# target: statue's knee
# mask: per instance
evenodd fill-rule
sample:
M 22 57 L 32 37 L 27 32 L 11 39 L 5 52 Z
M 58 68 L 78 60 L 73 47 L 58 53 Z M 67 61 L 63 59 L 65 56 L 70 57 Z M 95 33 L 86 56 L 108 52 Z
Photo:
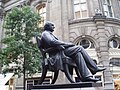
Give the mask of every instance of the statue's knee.
M 79 47 L 81 51 L 84 50 L 83 46 L 78 45 L 80 46 Z
M 77 47 L 79 51 L 85 50 L 84 49 L 82 46 L 78 45 Z

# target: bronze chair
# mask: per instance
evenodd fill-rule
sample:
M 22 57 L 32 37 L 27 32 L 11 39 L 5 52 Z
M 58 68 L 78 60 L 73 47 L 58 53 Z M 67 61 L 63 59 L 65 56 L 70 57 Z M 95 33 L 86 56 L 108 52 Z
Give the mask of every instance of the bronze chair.
M 41 78 L 39 84 L 42 84 L 46 76 L 48 70 L 52 71 L 54 74 L 54 76 L 52 80 L 51 84 L 54 84 L 56 81 L 58 77 L 59 71 L 59 70 L 63 71 L 70 82 L 73 83 L 75 82 L 72 78 L 71 76 L 73 75 L 73 68 L 74 68 L 79 79 L 81 79 L 80 76 L 80 74 L 75 63 L 72 59 L 68 57 L 64 54 L 64 50 L 63 50 L 58 47 L 52 47 L 47 49 L 43 49 L 42 46 L 41 39 L 38 37 L 36 37 L 37 44 L 40 51 L 42 55 L 42 73 Z M 49 54 L 51 51 L 55 51 L 53 50 L 57 50 L 60 57 L 58 57 L 62 59 L 60 59 L 55 61 L 52 59 L 53 58 L 49 56 Z M 50 62 L 56 63 L 55 65 L 57 66 L 54 66 L 54 64 L 51 65 Z M 59 66 L 59 63 L 62 63 L 62 66 Z M 48 54 L 48 58 L 47 56 Z M 58 66 L 57 64 L 58 62 Z

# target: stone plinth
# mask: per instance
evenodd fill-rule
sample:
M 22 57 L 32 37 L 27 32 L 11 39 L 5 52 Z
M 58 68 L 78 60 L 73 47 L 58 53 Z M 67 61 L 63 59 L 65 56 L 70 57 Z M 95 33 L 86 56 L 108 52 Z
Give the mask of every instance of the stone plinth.
M 65 84 L 58 84 L 52 85 L 54 84 L 46 85 L 38 85 L 32 86 L 31 85 L 30 90 L 54 90 L 52 89 L 57 90 L 103 90 L 101 81 L 99 84 L 99 82 L 95 83 L 89 82 L 79 82 L 81 83 L 77 83 Z

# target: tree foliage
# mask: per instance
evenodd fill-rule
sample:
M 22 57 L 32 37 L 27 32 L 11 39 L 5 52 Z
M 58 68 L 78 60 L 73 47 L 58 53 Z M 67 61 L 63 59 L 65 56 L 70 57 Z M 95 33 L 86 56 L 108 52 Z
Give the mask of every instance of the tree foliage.
M 4 47 L 0 50 L 0 57 L 1 61 L 3 64 L 3 66 L 5 66 L 3 71 L 4 73 L 8 71 L 9 71 L 9 67 L 10 63 L 14 63 L 16 66 L 15 74 L 19 74 L 23 72 L 23 66 L 24 66 L 26 70 L 26 73 L 30 74 L 35 73 L 40 69 L 40 60 L 41 56 L 36 44 L 36 43 L 33 42 L 34 37 L 39 34 L 41 33 L 41 29 L 38 26 L 38 24 L 40 20 L 40 16 L 28 6 L 24 6 L 19 8 L 18 7 L 14 8 L 6 15 L 5 20 L 4 26 L 5 32 L 5 37 L 2 41 Z M 24 65 L 25 62 L 25 66 Z

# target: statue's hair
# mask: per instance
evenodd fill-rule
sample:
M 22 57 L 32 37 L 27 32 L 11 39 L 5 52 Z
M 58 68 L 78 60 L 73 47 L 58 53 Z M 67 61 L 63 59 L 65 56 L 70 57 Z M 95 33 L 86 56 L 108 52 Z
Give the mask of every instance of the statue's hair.
M 44 26 L 44 30 L 49 30 L 50 25 L 54 25 L 54 23 L 49 21 L 47 21 Z

